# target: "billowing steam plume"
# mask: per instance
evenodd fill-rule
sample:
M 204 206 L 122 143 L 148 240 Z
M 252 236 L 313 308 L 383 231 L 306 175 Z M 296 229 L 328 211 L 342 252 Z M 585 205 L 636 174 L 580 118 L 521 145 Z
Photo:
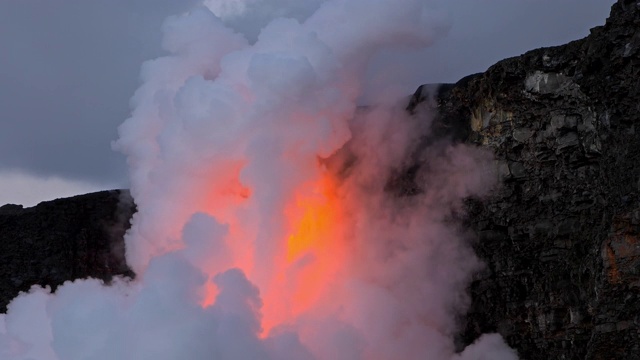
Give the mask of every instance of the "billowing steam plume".
M 206 6 L 167 20 L 163 45 L 170 55 L 143 64 L 143 84 L 133 98 L 133 115 L 120 128 L 120 137 L 114 146 L 128 156 L 133 195 L 139 208 L 126 239 L 128 261 L 138 276 L 134 282 L 118 278 L 110 287 L 90 279 L 67 283 L 54 293 L 37 287 L 15 299 L 0 320 L 0 359 L 136 359 L 289 359 L 293 360 L 416 359 L 513 359 L 517 358 L 498 335 L 487 335 L 457 355 L 453 341 L 458 319 L 469 303 L 464 289 L 480 265 L 453 221 L 463 198 L 485 193 L 493 184 L 490 155 L 467 146 L 438 144 L 420 150 L 416 146 L 429 129 L 428 121 L 409 118 L 400 106 L 377 104 L 359 109 L 356 102 L 362 93 L 367 63 L 378 50 L 391 47 L 422 47 L 428 45 L 443 26 L 421 0 L 344 0 L 310 1 L 311 7 L 279 8 L 288 1 L 265 2 L 255 1 L 209 1 Z M 407 197 L 390 188 L 387 181 L 415 155 L 425 164 L 416 179 L 421 191 Z M 226 26 L 256 8 L 273 17 L 252 41 Z

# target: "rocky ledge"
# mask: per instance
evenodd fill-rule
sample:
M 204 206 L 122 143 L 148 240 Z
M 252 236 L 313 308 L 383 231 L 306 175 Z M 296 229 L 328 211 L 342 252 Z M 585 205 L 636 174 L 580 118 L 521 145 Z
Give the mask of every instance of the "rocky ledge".
M 27 291 L 33 285 L 49 286 L 54 289 L 66 281 L 82 278 L 93 277 L 108 282 L 116 275 L 134 275 L 125 263 L 123 235 L 130 226 L 129 221 L 135 210 L 132 200 L 127 191 L 115 190 L 77 196 L 70 198 L 44 202 L 29 208 L 11 204 L 0 207 L 0 312 L 5 312 L 7 304 L 21 291 Z

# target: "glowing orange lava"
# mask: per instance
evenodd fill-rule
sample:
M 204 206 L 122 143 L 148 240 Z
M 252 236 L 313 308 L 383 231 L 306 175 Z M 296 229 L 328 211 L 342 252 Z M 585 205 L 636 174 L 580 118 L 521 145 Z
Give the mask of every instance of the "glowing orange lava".
M 294 322 L 299 316 L 316 306 L 339 272 L 344 253 L 342 246 L 341 204 L 337 192 L 337 181 L 325 171 L 319 180 L 305 184 L 295 191 L 292 202 L 285 211 L 288 232 L 285 245 L 277 267 L 274 283 L 269 292 L 264 295 L 263 326 L 265 334 L 276 325 Z
M 311 185 L 312 191 L 302 190 L 303 194 L 297 194 L 295 206 L 289 214 L 290 227 L 291 231 L 287 243 L 287 262 L 292 263 L 304 256 L 306 253 L 315 250 L 319 250 L 323 244 L 323 239 L 330 235 L 332 229 L 332 225 L 337 222 L 336 215 L 338 209 L 334 186 L 328 176 L 323 178 L 316 184 Z
M 254 241 L 259 231 L 255 226 L 255 219 L 249 219 L 247 209 L 255 205 L 252 198 L 252 190 L 239 182 L 243 162 L 232 162 L 208 179 L 210 193 L 200 199 L 203 211 L 216 218 L 219 222 L 228 226 L 225 242 L 230 249 L 228 266 L 214 260 L 200 268 L 211 280 L 218 272 L 226 270 L 223 265 L 242 269 L 249 279 L 258 285 L 263 302 L 262 313 L 263 337 L 276 326 L 294 323 L 302 315 L 311 310 L 317 311 L 323 296 L 329 296 L 327 292 L 344 263 L 344 229 L 343 208 L 338 191 L 338 182 L 334 175 L 320 164 L 316 170 L 317 179 L 303 183 L 288 194 L 288 202 L 279 214 L 275 214 L 282 228 L 279 239 L 269 239 L 269 250 L 274 253 L 257 254 Z M 203 290 L 200 306 L 206 307 L 214 304 L 218 289 L 209 281 Z M 257 262 L 261 256 L 263 261 L 266 256 L 270 257 L 266 265 Z

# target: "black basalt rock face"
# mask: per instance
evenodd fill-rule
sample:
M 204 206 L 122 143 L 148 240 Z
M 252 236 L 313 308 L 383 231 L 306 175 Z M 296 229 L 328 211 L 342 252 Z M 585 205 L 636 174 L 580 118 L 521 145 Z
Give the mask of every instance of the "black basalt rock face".
M 438 98 L 438 112 L 432 136 L 442 136 L 492 149 L 501 183 L 488 199 L 468 201 L 467 225 L 480 237 L 474 247 L 487 266 L 471 285 L 472 305 L 459 341 L 467 345 L 484 332 L 499 332 L 523 359 L 640 359 L 640 127 L 640 1 L 620 0 L 615 4 L 605 25 L 593 29 L 587 38 L 558 47 L 538 49 L 497 63 L 486 71 L 447 88 Z M 409 109 L 418 113 L 421 102 L 417 91 Z
M 132 277 L 133 273 L 126 264 L 123 236 L 130 225 L 129 221 L 135 210 L 135 206 L 127 191 L 115 190 L 101 192 L 44 202 L 30 208 L 10 204 L 0 207 L 0 312 L 5 312 L 10 301 L 22 291 L 28 291 L 33 285 L 50 286 L 53 290 L 66 281 L 90 277 L 101 279 L 107 283 L 115 276 L 120 275 Z

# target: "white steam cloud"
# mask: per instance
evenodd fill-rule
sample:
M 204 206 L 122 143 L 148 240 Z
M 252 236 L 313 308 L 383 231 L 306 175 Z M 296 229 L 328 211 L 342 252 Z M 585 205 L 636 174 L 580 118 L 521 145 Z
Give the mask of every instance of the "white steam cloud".
M 133 197 L 139 207 L 126 238 L 128 262 L 139 277 L 132 281 L 117 279 L 110 287 L 91 279 L 67 282 L 54 293 L 37 287 L 15 299 L 0 318 L 0 358 L 13 360 L 122 359 L 280 359 L 303 360 L 406 359 L 509 360 L 518 358 L 498 335 L 485 335 L 461 353 L 456 353 L 453 338 L 459 329 L 456 320 L 469 305 L 465 290 L 473 273 L 481 267 L 452 218 L 465 197 L 485 194 L 495 181 L 490 154 L 468 146 L 439 144 L 418 150 L 418 140 L 427 133 L 430 123 L 407 116 L 397 100 L 358 110 L 357 102 L 362 93 L 367 64 L 377 51 L 395 47 L 424 47 L 431 43 L 444 26 L 421 0 L 333 0 L 309 2 L 296 8 L 294 1 L 207 1 L 207 6 L 166 20 L 164 46 L 169 55 L 143 64 L 142 85 L 133 98 L 133 115 L 120 128 L 120 137 L 114 146 L 128 156 Z M 422 193 L 402 197 L 387 189 L 387 180 L 418 153 L 425 165 L 416 178 Z M 254 13 L 263 8 L 267 24 L 253 40 L 227 26 L 231 22 Z

